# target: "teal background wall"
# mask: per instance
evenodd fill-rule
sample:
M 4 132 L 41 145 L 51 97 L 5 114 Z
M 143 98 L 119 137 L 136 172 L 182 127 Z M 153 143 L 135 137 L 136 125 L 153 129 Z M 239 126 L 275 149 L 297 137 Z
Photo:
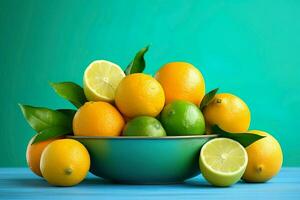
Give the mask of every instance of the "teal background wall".
M 96 59 L 106 59 L 114 62 L 125 68 L 136 52 L 147 44 L 152 44 L 146 57 L 147 65 L 146 72 L 152 74 L 162 65 L 171 61 L 189 61 L 200 69 L 205 77 L 208 90 L 220 86 L 222 92 L 231 92 L 243 98 L 251 109 L 252 115 L 251 129 L 261 129 L 272 133 L 281 143 L 284 153 L 284 166 L 300 166 L 300 156 L 299 145 L 300 135 L 298 130 L 300 107 L 300 80 L 300 1 L 294 0 L 210 0 L 205 1 L 195 0 L 176 1 L 172 0 L 152 1 L 131 0 L 125 1 L 76 1 L 28 0 L 24 1 L 8 0 L 0 0 L 0 84 L 1 88 L 0 133 L 0 145 L 1 151 L 0 166 L 25 166 L 25 151 L 28 140 L 35 134 L 20 114 L 17 102 L 54 108 L 67 108 L 72 106 L 55 95 L 49 86 L 47 81 L 74 81 L 81 84 L 83 71 L 90 62 Z

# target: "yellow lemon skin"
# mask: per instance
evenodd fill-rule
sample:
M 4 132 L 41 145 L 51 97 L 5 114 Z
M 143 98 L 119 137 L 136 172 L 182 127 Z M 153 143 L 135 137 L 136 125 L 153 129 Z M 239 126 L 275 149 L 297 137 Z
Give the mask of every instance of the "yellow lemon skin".
M 76 140 L 70 139 L 61 139 L 53 142 L 48 145 L 43 152 L 41 158 L 40 164 L 40 168 L 42 175 L 47 181 L 50 184 L 56 186 L 72 186 L 77 184 L 81 182 L 86 176 L 89 170 L 90 166 L 90 157 L 88 152 L 84 146 Z
M 162 87 L 158 81 L 152 77 L 148 75 L 140 73 L 134 73 L 136 74 L 131 74 L 125 77 L 120 83 L 116 91 L 115 100 L 116 105 L 123 115 L 129 118 L 140 116 L 147 116 L 156 117 L 160 113 L 164 106 L 165 102 L 165 97 L 164 92 Z
M 205 119 L 206 125 L 206 130 L 207 134 L 212 133 L 211 126 L 218 125 L 222 129 L 229 132 L 236 133 L 244 132 L 248 131 L 250 124 L 251 118 L 250 111 L 248 107 L 244 101 L 238 97 L 232 94 L 226 93 L 219 93 L 221 94 L 216 94 L 212 101 L 204 108 L 203 113 Z
M 280 171 L 282 164 L 283 160 L 283 156 L 281 146 L 275 138 L 269 134 L 265 132 L 257 130 L 253 130 L 248 132 L 251 133 L 258 134 L 266 137 L 253 143 L 249 146 L 246 149 L 248 156 L 248 162 L 246 170 L 242 178 L 247 182 L 265 182 L 269 180 L 273 177 Z

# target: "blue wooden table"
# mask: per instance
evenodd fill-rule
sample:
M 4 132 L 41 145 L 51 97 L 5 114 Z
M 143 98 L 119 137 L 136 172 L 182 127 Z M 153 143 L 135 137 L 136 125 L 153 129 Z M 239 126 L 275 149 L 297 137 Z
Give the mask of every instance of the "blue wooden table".
M 218 188 L 210 186 L 201 175 L 189 180 L 182 184 L 170 185 L 128 185 L 112 184 L 92 175 L 88 175 L 87 179 L 77 186 L 71 187 L 55 187 L 48 185 L 46 181 L 36 176 L 26 168 L 0 168 L 0 199 L 50 199 L 54 200 L 65 199 L 97 199 L 101 200 L 110 199 L 126 199 L 130 200 L 141 199 L 145 200 L 150 199 L 166 199 L 170 200 L 179 199 L 201 199 L 205 200 L 210 199 L 262 199 L 266 200 L 271 199 L 300 199 L 300 168 L 283 168 L 277 177 L 266 183 L 262 184 L 249 184 L 241 182 L 228 188 Z

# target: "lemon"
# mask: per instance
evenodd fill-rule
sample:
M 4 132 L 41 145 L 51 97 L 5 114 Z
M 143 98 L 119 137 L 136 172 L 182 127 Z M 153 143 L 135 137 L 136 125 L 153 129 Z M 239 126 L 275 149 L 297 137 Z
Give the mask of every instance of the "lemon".
M 76 140 L 70 139 L 59 139 L 49 144 L 44 150 L 41 156 L 40 167 L 42 175 L 46 179 L 49 184 L 57 186 L 70 186 L 75 185 L 81 182 L 86 176 L 89 170 L 90 164 L 90 157 L 88 152 L 84 146 Z
M 121 80 L 125 77 L 125 73 L 123 71 L 118 65 L 108 61 L 104 60 L 96 60 L 91 63 L 85 70 L 83 80 L 84 92 L 86 96 L 89 101 L 100 101 L 113 102 L 115 97 L 115 92 Z
M 248 164 L 245 172 L 242 178 L 244 180 L 247 182 L 265 182 L 269 180 L 277 174 L 280 170 L 282 165 L 283 159 L 283 155 L 281 147 L 278 141 L 271 135 L 266 132 L 258 130 L 252 130 L 247 133 L 257 134 L 265 137 L 249 145 L 246 149 L 248 156 Z
M 156 117 L 160 113 L 163 108 L 165 104 L 165 98 L 164 91 L 162 87 L 158 81 L 149 75 L 141 73 L 135 73 L 126 76 L 120 83 L 116 91 L 116 95 L 115 100 L 116 105 L 122 114 L 128 118 L 133 118 L 139 116 L 147 116 Z
M 240 180 L 246 168 L 248 160 L 247 153 L 243 146 L 242 146 L 237 142 L 233 140 L 225 138 L 217 138 L 212 140 L 211 140 L 204 145 L 201 150 L 200 155 L 199 163 L 201 172 L 206 180 L 213 185 L 218 186 L 229 186 L 235 183 Z

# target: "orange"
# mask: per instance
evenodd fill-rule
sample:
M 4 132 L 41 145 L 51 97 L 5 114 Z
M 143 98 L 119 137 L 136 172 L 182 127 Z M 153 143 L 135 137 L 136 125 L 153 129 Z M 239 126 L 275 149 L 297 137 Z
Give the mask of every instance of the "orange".
M 28 144 L 26 152 L 26 157 L 27 163 L 29 167 L 36 175 L 41 176 L 42 176 L 42 174 L 40 170 L 40 161 L 41 155 L 46 146 L 55 140 L 56 139 L 51 139 L 33 144 L 32 143 L 36 135 L 33 137 L 32 137 Z
M 83 106 L 79 108 L 74 117 L 73 122 L 73 129 L 74 135 L 79 136 L 118 136 L 121 134 L 123 127 L 125 123 L 123 117 L 115 107 L 108 103 L 99 101 L 97 102 L 86 102 Z
M 283 156 L 281 148 L 279 143 L 274 137 L 267 133 L 262 131 L 257 130 L 253 130 L 248 132 L 251 133 L 258 134 L 266 137 L 259 140 L 251 144 L 250 146 L 246 147 L 246 149 L 248 156 L 248 163 L 244 174 L 243 179 L 248 182 L 264 182 L 269 180 L 279 172 L 281 168 L 283 160 Z
M 244 101 L 238 97 L 232 94 L 226 93 L 216 94 L 213 99 L 203 110 L 204 117 L 206 122 L 206 128 L 207 133 L 211 133 L 211 125 L 218 125 L 222 129 L 226 131 L 235 133 L 242 132 L 246 132 L 250 125 L 251 116 L 250 115 L 250 111 L 248 107 Z
M 172 62 L 165 65 L 156 73 L 155 78 L 159 81 L 163 88 L 165 93 L 166 99 L 166 104 L 170 103 L 174 100 L 184 100 L 189 101 L 199 106 L 203 97 L 205 94 L 205 84 L 204 79 L 200 71 L 195 67 L 191 64 L 186 62 Z
M 150 116 L 154 117 L 158 115 L 162 109 L 165 103 L 165 98 L 163 89 L 159 82 L 152 77 L 148 75 L 140 73 L 136 73 L 127 76 L 121 81 L 116 91 L 115 102 L 118 108 L 125 116 L 130 118 L 143 115 Z

